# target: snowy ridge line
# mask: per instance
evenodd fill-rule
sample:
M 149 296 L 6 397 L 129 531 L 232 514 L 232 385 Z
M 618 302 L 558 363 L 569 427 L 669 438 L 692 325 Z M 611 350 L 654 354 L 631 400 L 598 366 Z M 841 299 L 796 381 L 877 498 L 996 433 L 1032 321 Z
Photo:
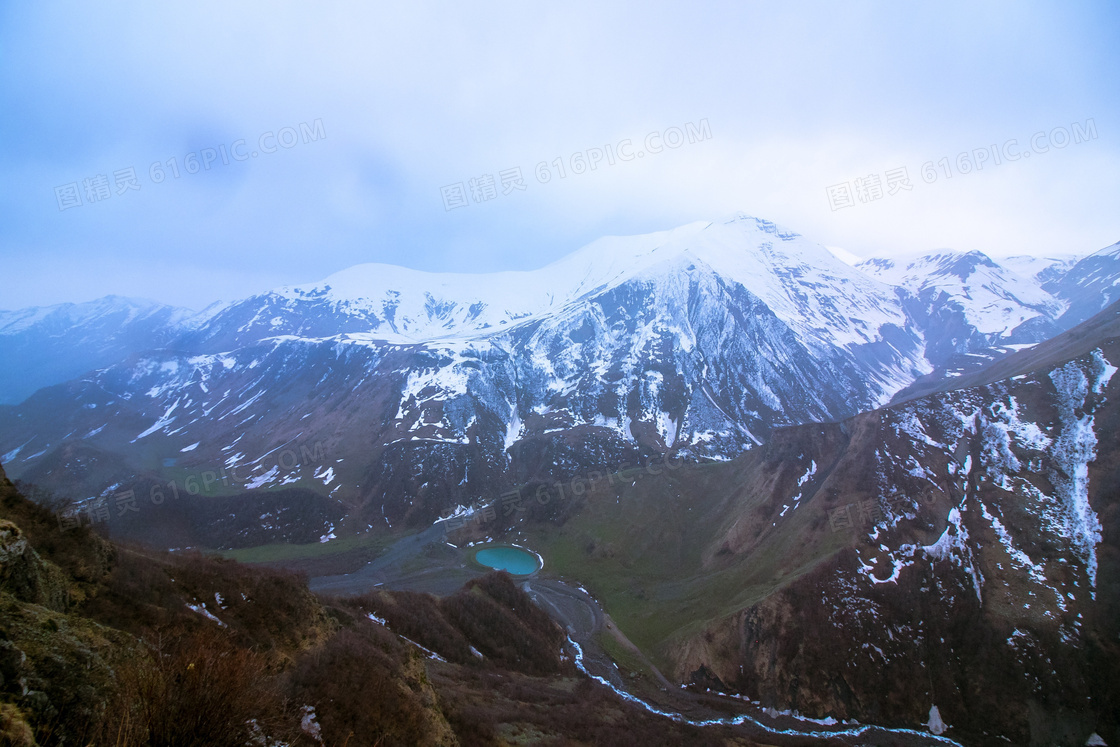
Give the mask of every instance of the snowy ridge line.
M 574 662 L 582 673 L 610 689 L 623 699 L 641 707 L 650 713 L 668 718 L 677 722 L 695 726 L 737 726 L 749 723 L 760 728 L 769 733 L 778 735 L 807 737 L 819 739 L 841 736 L 860 737 L 871 731 L 880 731 L 897 734 L 906 734 L 920 737 L 957 747 L 964 747 L 959 743 L 946 737 L 911 729 L 895 729 L 873 725 L 861 725 L 857 728 L 829 731 L 802 731 L 794 729 L 783 729 L 769 726 L 746 714 L 730 718 L 714 719 L 699 721 L 690 719 L 676 712 L 664 711 L 641 699 L 616 687 L 603 677 L 591 674 L 584 665 L 582 649 L 569 635 L 567 639 L 575 652 Z M 717 693 L 725 697 L 734 697 L 721 693 Z M 803 718 L 801 720 L 816 721 L 812 719 Z M 799 718 L 790 714 L 790 718 Z
M 1056 298 L 1042 288 L 1037 279 L 1020 275 L 1014 270 L 979 252 L 946 251 L 885 259 L 870 259 L 855 266 L 870 276 L 906 290 L 919 297 L 925 292 L 939 290 L 949 294 L 953 303 L 982 334 L 1003 335 L 1033 318 L 1057 318 L 1070 304 Z
M 440 343 L 491 337 L 543 318 L 560 316 L 595 296 L 608 293 L 628 283 L 655 283 L 659 295 L 673 291 L 675 283 L 662 281 L 686 268 L 725 277 L 763 301 L 808 345 L 858 346 L 881 340 L 882 325 L 906 326 L 906 318 L 892 286 L 840 261 L 824 247 L 768 221 L 740 213 L 713 221 L 699 221 L 666 231 L 634 236 L 601 238 L 542 268 L 526 271 L 479 274 L 432 273 L 391 265 L 367 264 L 350 267 L 315 283 L 280 288 L 230 305 L 223 316 L 236 316 L 238 309 L 257 312 L 238 332 L 254 331 L 259 339 L 328 338 L 302 324 L 304 306 L 313 304 L 338 321 L 340 334 L 356 341 L 365 335 L 392 344 Z M 844 293 L 807 293 L 805 288 L 848 290 Z

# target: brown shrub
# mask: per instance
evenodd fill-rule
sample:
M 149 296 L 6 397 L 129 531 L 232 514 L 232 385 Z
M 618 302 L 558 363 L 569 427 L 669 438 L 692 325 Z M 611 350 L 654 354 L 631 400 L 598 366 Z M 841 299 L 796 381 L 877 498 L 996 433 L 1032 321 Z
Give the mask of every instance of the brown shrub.
M 352 747 L 375 745 L 382 747 L 433 744 L 432 718 L 424 712 L 434 701 L 432 692 L 423 692 L 427 687 L 422 661 L 410 660 L 410 656 L 391 636 L 377 625 L 361 625 L 339 632 L 323 645 L 304 654 L 298 661 L 290 676 L 291 692 L 296 703 L 314 706 L 325 744 Z M 410 669 L 417 675 L 409 680 Z
M 96 743 L 121 747 L 148 745 L 164 747 L 202 747 L 206 745 L 245 745 L 252 736 L 254 722 L 271 738 L 299 739 L 298 719 L 283 698 L 275 677 L 270 676 L 264 658 L 250 650 L 234 646 L 223 632 L 203 630 L 175 640 L 158 638 L 151 648 L 150 656 L 133 659 L 118 670 L 118 684 Z
M 497 572 L 469 581 L 460 592 L 441 600 L 441 608 L 449 621 L 493 664 L 528 674 L 552 674 L 561 671 L 559 652 L 564 636 L 555 623 L 518 588 L 506 572 Z
M 530 674 L 547 674 L 562 671 L 558 653 L 565 637 L 557 625 L 517 587 L 507 572 L 495 572 L 470 581 L 458 592 L 442 599 L 426 594 L 403 591 L 390 592 L 382 591 L 338 601 L 345 607 L 360 611 L 371 611 L 383 618 L 394 633 L 408 637 L 452 662 L 468 666 L 503 667 Z M 473 646 L 483 655 L 482 660 L 469 650 Z
M 450 624 L 444 615 L 440 600 L 432 595 L 408 591 L 376 592 L 343 601 L 347 607 L 372 612 L 385 620 L 389 628 L 395 633 L 406 637 L 439 654 L 450 661 L 469 665 L 477 663 L 478 659 L 470 651 L 470 644 L 460 631 Z
M 35 740 L 33 731 L 26 721 L 22 712 L 14 704 L 0 704 L 0 745 L 7 747 L 33 747 Z
M 135 548 L 120 548 L 113 568 L 100 594 L 83 605 L 82 612 L 101 623 L 145 637 L 170 626 L 175 629 L 170 635 L 214 626 L 212 622 L 187 608 L 185 604 L 205 603 L 208 609 L 229 626 L 229 631 L 240 645 L 285 658 L 327 636 L 334 626 L 307 587 L 302 575 L 282 570 L 256 567 L 196 553 L 170 554 Z M 215 594 L 221 595 L 223 602 L 218 606 Z

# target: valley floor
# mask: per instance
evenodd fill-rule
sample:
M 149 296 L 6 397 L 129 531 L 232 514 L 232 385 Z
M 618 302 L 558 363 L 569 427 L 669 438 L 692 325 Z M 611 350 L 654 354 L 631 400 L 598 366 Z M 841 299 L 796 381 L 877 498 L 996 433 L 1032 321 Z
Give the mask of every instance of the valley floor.
M 519 582 L 522 589 L 568 633 L 571 648 L 581 660 L 583 671 L 637 706 L 679 722 L 730 726 L 747 738 L 775 745 L 895 745 L 902 747 L 958 744 L 949 739 L 919 732 L 850 723 L 824 724 L 767 709 L 740 698 L 712 692 L 698 692 L 670 682 L 618 627 L 600 605 L 579 583 L 542 570 Z M 424 592 L 440 596 L 452 593 L 472 578 L 484 575 L 487 570 L 472 561 L 472 546 L 457 547 L 446 542 L 444 530 L 438 525 L 398 540 L 377 558 L 352 573 L 310 578 L 311 591 L 328 596 L 356 596 L 375 590 Z

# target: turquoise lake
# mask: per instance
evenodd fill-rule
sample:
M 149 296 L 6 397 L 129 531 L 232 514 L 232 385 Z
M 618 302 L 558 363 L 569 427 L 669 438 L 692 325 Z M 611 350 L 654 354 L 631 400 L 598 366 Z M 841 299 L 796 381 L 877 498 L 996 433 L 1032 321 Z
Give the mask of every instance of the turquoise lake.
M 481 549 L 476 552 L 474 558 L 480 564 L 498 570 L 504 570 L 514 575 L 529 575 L 540 569 L 541 565 L 537 557 L 533 554 L 514 547 L 496 546 Z

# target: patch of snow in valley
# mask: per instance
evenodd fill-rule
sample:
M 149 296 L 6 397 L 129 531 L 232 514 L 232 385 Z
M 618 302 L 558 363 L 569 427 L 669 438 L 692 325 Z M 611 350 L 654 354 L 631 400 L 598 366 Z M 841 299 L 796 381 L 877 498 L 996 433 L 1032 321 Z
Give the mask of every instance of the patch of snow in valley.
M 165 427 L 176 419 L 170 416 L 176 410 L 181 400 L 177 398 L 175 401 L 153 425 L 141 433 L 132 441 L 133 443 L 138 440 L 144 438 Z
M 205 603 L 195 604 L 186 603 L 187 608 L 218 624 L 221 628 L 228 626 L 207 609 Z
M 1031 580 L 1044 585 L 1047 580 L 1043 566 L 1033 562 L 1027 554 L 1015 546 L 1012 537 L 999 519 L 990 512 L 984 504 L 980 502 L 981 514 L 991 525 L 1000 542 L 1016 564 L 1026 569 Z
M 512 407 L 504 439 L 504 450 L 508 452 L 511 447 L 520 439 L 523 427 L 523 425 L 518 413 L 516 402 Z
M 1072 542 L 1075 551 L 1085 563 L 1091 587 L 1095 589 L 1097 573 L 1096 545 L 1101 541 L 1101 524 L 1088 499 L 1088 464 L 1096 458 L 1097 439 L 1094 430 L 1094 415 L 1084 411 L 1088 394 L 1102 392 L 1117 369 L 1109 364 L 1099 349 L 1093 352 L 1090 367 L 1091 381 L 1075 360 L 1050 373 L 1050 377 L 1058 396 L 1058 412 L 1061 429 L 1053 441 L 1050 454 L 1057 468 L 1049 475 L 1061 504 L 1061 516 L 1068 539 Z
M 279 466 L 274 466 L 265 473 L 253 477 L 246 482 L 245 487 L 248 490 L 253 490 L 265 486 L 275 479 L 280 470 Z

